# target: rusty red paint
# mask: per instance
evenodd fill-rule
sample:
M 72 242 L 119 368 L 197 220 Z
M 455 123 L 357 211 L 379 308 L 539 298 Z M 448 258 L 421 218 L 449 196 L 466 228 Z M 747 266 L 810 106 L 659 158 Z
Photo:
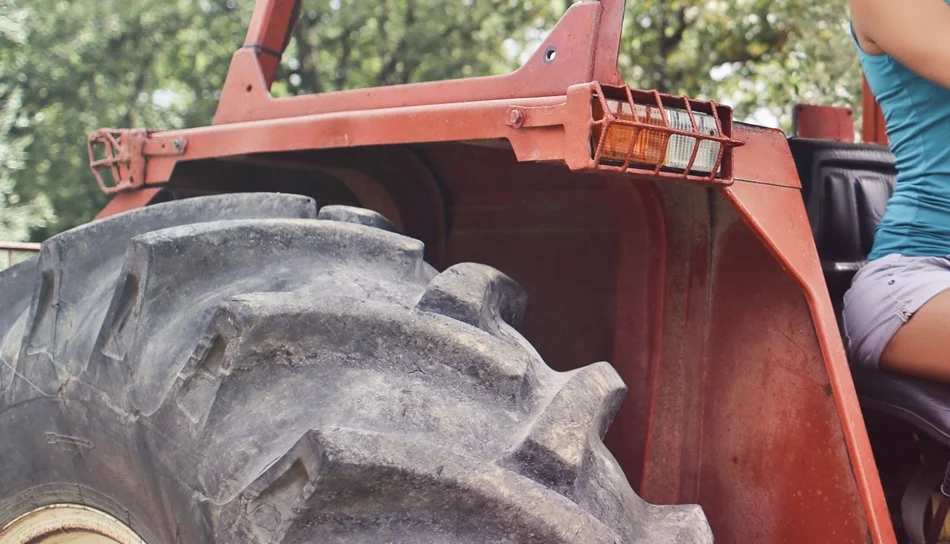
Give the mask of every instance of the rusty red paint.
M 797 104 L 793 110 L 793 131 L 795 135 L 803 138 L 826 139 L 844 142 L 854 142 L 854 121 L 852 109 L 848 108 L 831 106 Z
M 620 179 L 607 179 L 604 184 L 613 206 L 611 211 L 617 220 L 617 258 L 615 320 L 611 361 L 629 388 L 628 396 L 605 440 L 606 444 L 623 465 L 628 478 L 635 487 L 642 487 L 645 454 L 649 447 L 644 437 L 649 437 L 652 419 L 644 416 L 652 412 L 652 402 L 656 395 L 658 369 L 663 362 L 659 347 L 662 342 L 662 328 L 655 326 L 657 316 L 664 314 L 664 297 L 668 281 L 666 273 L 667 251 L 664 206 L 651 184 L 633 183 Z M 644 262 L 654 263 L 644 267 Z
M 661 293 L 664 312 L 655 315 L 652 325 L 657 335 L 651 381 L 648 421 L 640 489 L 644 496 L 656 502 L 695 502 L 697 451 L 702 434 L 696 403 L 701 401 L 703 393 L 700 375 L 704 358 L 704 342 L 706 326 L 706 298 L 709 288 L 709 210 L 708 193 L 673 186 L 657 188 L 664 209 L 665 223 L 656 227 L 666 231 L 666 259 L 655 264 L 665 278 L 666 290 Z M 691 395 L 683 395 L 682 391 L 692 391 Z
M 723 165 L 722 176 L 692 174 L 660 171 L 660 164 L 635 167 L 631 164 L 613 165 L 600 159 L 603 137 L 592 155 L 590 143 L 594 120 L 591 106 L 592 100 L 604 101 L 602 86 L 596 83 L 572 85 L 566 96 L 485 101 L 310 115 L 265 121 L 245 122 L 150 134 L 146 139 L 144 131 L 110 131 L 106 134 L 114 144 L 103 146 L 112 154 L 92 163 L 94 172 L 103 167 L 111 167 L 117 180 L 112 192 L 162 184 L 169 180 L 175 165 L 180 162 L 212 158 L 227 158 L 249 154 L 401 144 L 481 140 L 507 140 L 521 161 L 563 161 L 575 170 L 606 170 L 713 184 L 730 184 L 732 148 L 743 143 L 729 137 L 732 119 L 728 109 L 714 104 L 651 93 L 653 101 L 661 106 L 689 108 L 716 113 L 725 135 L 720 136 L 701 134 L 695 130 L 680 130 L 667 126 L 650 125 L 651 130 L 669 135 L 693 136 L 699 141 L 713 141 L 721 144 L 716 163 Z M 644 124 L 608 117 L 602 120 L 605 126 L 613 123 L 639 127 Z M 90 137 L 90 154 L 105 139 L 99 132 Z M 614 94 L 629 93 L 626 88 L 611 88 Z M 524 117 L 512 124 L 512 112 Z
M 21 242 L 0 242 L 0 250 L 21 251 L 37 251 L 41 248 L 39 243 Z
M 87 148 L 92 172 L 100 188 L 105 194 L 112 195 L 124 191 L 140 188 L 145 182 L 145 159 L 143 150 L 147 136 L 145 129 L 122 130 L 102 129 L 90 135 L 87 142 Z M 111 176 L 112 182 L 108 184 L 104 176 L 105 172 Z M 97 156 L 97 148 L 102 150 L 102 156 Z
M 801 185 L 791 152 L 787 143 L 787 136 L 781 130 L 739 123 L 735 123 L 732 136 L 745 144 L 735 149 L 733 156 L 734 165 L 733 175 L 735 179 L 771 185 L 801 189 Z
M 715 249 L 710 272 L 717 278 L 710 291 L 708 332 L 701 390 L 703 394 L 701 450 L 696 499 L 706 507 L 714 532 L 729 534 L 733 542 L 808 542 L 865 543 L 869 532 L 845 444 L 847 437 L 836 412 L 836 398 L 828 393 L 828 379 L 804 295 L 736 214 L 722 213 L 713 233 Z
M 824 541 L 833 534 L 836 542 L 864 542 L 868 533 L 874 542 L 895 542 L 817 257 L 799 192 L 781 188 L 792 180 L 775 178 L 774 185 L 740 182 L 723 191 L 735 208 L 731 213 L 749 225 L 728 228 L 728 237 L 742 239 L 741 245 L 727 244 L 725 234 L 714 236 L 716 228 L 730 213 L 722 209 L 712 217 L 704 215 L 709 208 L 703 193 L 667 186 L 662 191 L 667 220 L 669 314 L 659 322 L 668 340 L 658 371 L 643 463 L 641 490 L 647 498 L 661 502 L 698 501 L 706 507 L 718 535 L 728 541 L 799 542 Z M 783 378 L 766 379 L 765 385 L 787 385 L 775 391 L 779 411 L 765 412 L 752 401 L 763 391 L 763 382 L 748 383 L 749 372 L 759 376 L 776 366 L 789 369 Z M 768 471 L 769 485 L 748 486 L 749 470 Z M 793 458 L 807 465 L 811 475 L 800 475 L 795 463 L 774 465 Z M 735 403 L 727 418 L 715 410 L 724 403 Z M 736 331 L 737 319 L 745 320 L 747 331 Z M 788 422 L 790 408 L 800 416 Z M 775 153 L 771 160 L 779 163 L 783 154 Z M 829 499 L 834 506 L 818 507 Z M 745 455 L 730 454 L 738 447 Z M 790 502 L 789 489 L 798 502 Z
M 829 382 L 857 486 L 861 494 L 867 522 L 874 542 L 894 542 L 895 537 L 889 518 L 880 483 L 841 339 L 813 240 L 809 234 L 810 228 L 802 200 L 797 191 L 770 190 L 766 187 L 746 183 L 738 184 L 726 190 L 726 195 L 738 210 L 741 216 L 802 292 L 810 310 L 817 342 L 816 360 L 824 362 L 824 378 Z
M 666 303 L 654 326 L 663 330 L 649 412 L 640 490 L 646 499 L 658 502 L 697 502 L 705 508 L 718 539 L 729 542 L 865 542 L 869 534 L 875 542 L 895 542 L 877 482 L 866 479 L 869 471 L 876 476 L 859 412 L 838 409 L 853 402 L 853 393 L 835 384 L 842 378 L 826 369 L 824 346 L 839 340 L 819 322 L 800 283 L 788 275 L 788 263 L 777 259 L 761 241 L 771 228 L 784 228 L 789 238 L 802 240 L 795 263 L 807 258 L 810 239 L 797 237 L 797 227 L 808 226 L 797 190 L 739 181 L 720 195 L 669 185 L 657 186 L 666 216 L 667 262 L 658 264 L 667 273 Z M 746 190 L 761 192 L 763 202 L 772 202 L 774 225 L 746 224 L 743 203 Z M 724 198 L 734 190 L 744 196 Z
M 187 137 L 180 135 L 154 135 L 143 129 L 100 129 L 89 136 L 87 140 L 87 149 L 91 169 L 100 188 L 105 194 L 113 195 L 143 188 L 147 182 L 147 165 L 149 161 L 161 157 L 183 156 L 187 148 Z M 106 183 L 106 174 L 111 178 L 111 183 Z

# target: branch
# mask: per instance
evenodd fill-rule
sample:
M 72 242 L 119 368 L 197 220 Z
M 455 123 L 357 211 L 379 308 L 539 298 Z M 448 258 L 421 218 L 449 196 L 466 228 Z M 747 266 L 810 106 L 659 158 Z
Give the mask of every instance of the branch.
M 669 56 L 682 42 L 685 32 L 695 23 L 696 19 L 688 20 L 686 16 L 687 6 L 681 6 L 676 13 L 675 20 L 677 24 L 670 36 L 666 36 L 666 28 L 662 28 L 660 43 L 660 54 L 665 58 Z
M 129 106 L 121 126 L 132 128 L 133 116 L 138 97 L 144 90 L 149 68 L 155 59 L 157 47 L 147 47 L 143 48 L 148 51 L 144 60 L 140 65 L 133 88 L 132 96 L 128 102 Z M 141 13 L 136 22 L 136 36 L 147 36 L 142 27 Z M 146 46 L 150 40 L 147 37 L 144 41 Z
M 307 16 L 302 16 L 295 27 L 294 32 L 294 37 L 297 46 L 299 66 L 297 73 L 301 79 L 301 88 L 305 89 L 309 92 L 317 93 L 322 92 L 322 87 L 319 81 L 314 61 L 314 49 L 310 43 L 308 36 L 311 26 L 312 20 Z
M 334 90 L 340 90 L 344 88 L 352 59 L 353 46 L 353 42 L 351 38 L 352 34 L 358 30 L 365 24 L 365 20 L 357 20 L 342 29 L 339 39 L 341 51 L 339 62 L 334 79 Z
M 384 85 L 392 84 L 391 79 L 395 72 L 398 63 L 405 52 L 408 42 L 408 37 L 410 29 L 415 23 L 415 16 L 413 0 L 407 0 L 407 5 L 403 20 L 404 26 L 402 35 L 385 62 L 378 75 L 377 80 Z
M 691 20 L 686 17 L 688 5 L 682 5 L 677 9 L 673 18 L 675 26 L 672 32 L 667 36 L 667 18 L 665 13 L 662 18 L 659 27 L 658 51 L 654 59 L 654 86 L 665 91 L 672 91 L 672 79 L 668 73 L 667 60 L 682 43 L 686 31 L 694 25 L 697 18 Z

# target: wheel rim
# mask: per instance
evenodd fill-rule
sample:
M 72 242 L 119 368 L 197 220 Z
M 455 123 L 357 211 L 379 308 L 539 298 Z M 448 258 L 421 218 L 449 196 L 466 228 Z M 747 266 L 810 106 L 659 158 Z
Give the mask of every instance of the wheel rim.
M 21 516 L 4 526 L 0 534 L 0 544 L 146 544 L 144 540 L 125 524 L 114 517 L 101 511 L 83 505 L 69 504 L 55 504 L 36 509 Z

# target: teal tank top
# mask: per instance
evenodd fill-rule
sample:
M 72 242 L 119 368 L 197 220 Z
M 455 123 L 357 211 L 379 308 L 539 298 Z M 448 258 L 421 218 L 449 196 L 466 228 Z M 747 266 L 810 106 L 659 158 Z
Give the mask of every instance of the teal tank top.
M 896 158 L 897 176 L 896 187 L 875 233 L 873 248 L 868 258 L 873 260 L 894 253 L 910 256 L 950 256 L 950 91 L 917 75 L 888 55 L 870 55 L 862 50 L 851 30 L 868 83 L 883 112 L 891 148 Z

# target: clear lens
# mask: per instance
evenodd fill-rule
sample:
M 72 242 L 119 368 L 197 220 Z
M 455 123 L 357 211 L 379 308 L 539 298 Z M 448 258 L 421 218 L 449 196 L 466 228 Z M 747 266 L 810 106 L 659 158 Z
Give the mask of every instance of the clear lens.
M 679 135 L 671 135 L 667 151 L 665 166 L 682 170 L 687 167 L 697 141 L 695 137 Z M 713 170 L 721 145 L 718 141 L 702 140 L 699 144 L 699 150 L 692 170 L 708 174 Z M 667 114 L 672 128 L 691 132 L 693 129 L 688 112 L 683 110 L 666 108 Z M 699 132 L 706 135 L 719 136 L 715 120 L 712 116 L 702 113 L 694 112 L 697 128 Z

